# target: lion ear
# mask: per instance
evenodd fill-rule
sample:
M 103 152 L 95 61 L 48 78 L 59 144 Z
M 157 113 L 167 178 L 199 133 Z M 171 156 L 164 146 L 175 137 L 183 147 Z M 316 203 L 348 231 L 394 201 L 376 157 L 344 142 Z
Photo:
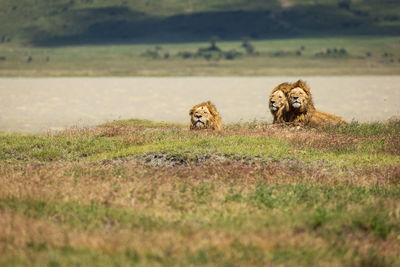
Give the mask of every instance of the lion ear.
M 194 112 L 194 108 L 192 108 L 191 110 L 190 108 L 189 115 L 190 116 L 192 116 Z
M 207 103 L 206 101 L 207 107 L 211 114 L 215 116 L 216 115 L 218 115 L 218 113 L 215 106 L 211 101 L 207 101 Z
M 311 91 L 309 87 L 307 85 L 305 81 L 299 80 L 293 84 L 292 89 L 297 88 L 295 87 L 299 87 L 305 91 L 307 95 L 311 95 Z

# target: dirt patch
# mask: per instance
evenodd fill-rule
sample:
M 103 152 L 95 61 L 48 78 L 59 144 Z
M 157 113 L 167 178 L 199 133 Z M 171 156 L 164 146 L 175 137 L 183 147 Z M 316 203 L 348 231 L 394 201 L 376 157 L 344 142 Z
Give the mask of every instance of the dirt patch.
M 223 164 L 227 165 L 234 164 L 239 164 L 251 166 L 258 165 L 266 165 L 266 159 L 260 156 L 245 156 L 241 157 L 234 155 L 212 154 L 193 155 L 189 152 L 186 154 L 172 154 L 160 152 L 151 152 L 144 155 L 129 159 L 116 159 L 112 161 L 116 163 L 133 162 L 138 162 L 146 166 L 154 168 L 176 167 L 179 166 L 202 166 L 216 164 Z M 267 160 L 273 160 L 271 158 Z

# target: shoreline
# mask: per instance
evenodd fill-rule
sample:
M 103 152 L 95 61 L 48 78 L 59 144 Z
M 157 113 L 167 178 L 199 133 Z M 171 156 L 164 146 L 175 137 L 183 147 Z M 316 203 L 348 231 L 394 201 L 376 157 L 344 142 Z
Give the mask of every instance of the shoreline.
M 94 78 L 90 77 L 56 78 L 0 78 L 0 131 L 36 133 L 51 130 L 60 130 L 66 128 L 92 126 L 115 120 L 136 118 L 157 121 L 184 123 L 189 121 L 188 110 L 194 105 L 203 101 L 210 100 L 215 103 L 225 124 L 250 121 L 273 122 L 266 103 L 269 93 L 277 84 L 287 81 L 292 82 L 300 78 L 306 81 L 311 88 L 316 106 L 320 110 L 339 115 L 350 121 L 354 120 L 361 122 L 385 121 L 400 115 L 400 106 L 396 104 L 400 99 L 400 76 L 321 76 L 297 77 L 204 77 L 156 77 L 152 78 L 142 77 L 108 77 Z

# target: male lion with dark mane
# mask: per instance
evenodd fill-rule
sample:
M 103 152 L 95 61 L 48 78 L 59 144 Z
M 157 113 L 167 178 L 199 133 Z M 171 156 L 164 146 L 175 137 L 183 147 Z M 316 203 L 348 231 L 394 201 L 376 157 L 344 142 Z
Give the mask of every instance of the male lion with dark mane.
M 214 104 L 209 101 L 198 104 L 189 110 L 189 114 L 191 117 L 190 130 L 210 129 L 219 131 L 222 130 L 222 121 L 220 116 Z
M 273 124 L 289 122 L 289 104 L 288 100 L 286 96 L 289 92 L 291 88 L 291 84 L 287 83 L 282 83 L 276 87 L 272 90 L 269 99 L 269 108 L 271 113 L 273 117 Z
M 320 111 L 316 109 L 313 102 L 310 88 L 303 81 L 299 80 L 292 85 L 290 90 L 288 94 L 288 99 L 290 107 L 289 116 L 289 122 L 293 123 L 296 125 L 300 125 L 319 126 L 329 124 L 348 124 L 339 116 L 338 116 Z

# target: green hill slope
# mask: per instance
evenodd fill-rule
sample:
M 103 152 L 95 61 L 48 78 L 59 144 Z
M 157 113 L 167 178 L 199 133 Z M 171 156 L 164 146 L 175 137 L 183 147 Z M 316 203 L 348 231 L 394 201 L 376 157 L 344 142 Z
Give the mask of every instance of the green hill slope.
M 117 0 L 113 1 L 97 0 L 57 0 L 53 1 L 41 0 L 21 0 L 17 1 L 3 0 L 0 4 L 0 42 L 22 41 L 38 45 L 58 45 L 76 43 L 76 44 L 142 42 L 180 42 L 208 40 L 212 36 L 218 36 L 224 40 L 239 39 L 246 36 L 256 39 L 309 36 L 368 35 L 400 35 L 400 6 L 396 0 L 361 0 L 357 1 L 335 0 L 313 0 L 283 1 L 273 0 L 255 1 L 233 0 L 189 0 L 185 1 L 171 0 L 158 1 L 154 0 Z

